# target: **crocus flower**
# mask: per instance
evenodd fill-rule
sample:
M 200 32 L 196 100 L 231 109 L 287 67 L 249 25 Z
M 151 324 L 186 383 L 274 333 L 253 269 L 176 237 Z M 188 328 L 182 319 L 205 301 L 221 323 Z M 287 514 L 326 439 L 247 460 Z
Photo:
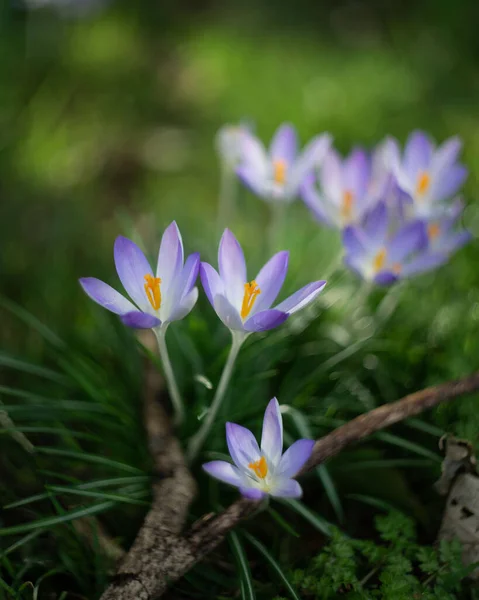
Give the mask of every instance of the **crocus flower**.
M 275 497 L 284 497 L 297 498 L 302 496 L 301 486 L 294 478 L 310 457 L 314 446 L 314 440 L 302 439 L 295 442 L 282 455 L 283 439 L 283 430 L 282 419 L 277 399 L 273 398 L 269 403 L 265 412 L 260 447 L 251 431 L 239 425 L 228 422 L 226 426 L 226 436 L 229 452 L 235 464 L 219 460 L 210 462 L 203 465 L 203 469 L 212 476 L 224 482 L 239 488 L 242 495 L 253 500 L 258 500 L 269 494 Z
M 424 222 L 426 229 L 428 240 L 427 248 L 407 264 L 407 269 L 408 275 L 419 274 L 433 269 L 447 262 L 451 255 L 462 247 L 471 240 L 471 233 L 456 226 L 464 207 L 463 202 L 458 198 L 454 203 L 443 215 Z
M 242 151 L 242 140 L 245 133 L 250 133 L 250 128 L 244 124 L 233 125 L 231 124 L 227 124 L 221 127 L 217 133 L 215 141 L 216 148 L 221 160 L 229 169 L 233 170 L 238 166 L 241 161 Z
M 290 202 L 295 199 L 304 180 L 314 167 L 320 165 L 331 143 L 331 138 L 329 134 L 317 135 L 298 156 L 297 143 L 297 135 L 294 127 L 288 124 L 283 124 L 275 133 L 268 152 L 258 138 L 250 133 L 242 137 L 242 154 L 241 163 L 236 172 L 241 179 L 254 193 L 268 201 Z
M 348 226 L 343 232 L 343 243 L 345 250 L 345 264 L 366 280 L 385 285 L 390 284 L 401 278 L 414 274 L 409 270 L 410 261 L 420 252 L 426 249 L 428 241 L 426 228 L 424 223 L 418 220 L 402 225 L 392 235 L 388 215 L 388 210 L 384 202 L 380 202 L 368 215 L 361 226 Z
M 199 253 L 191 254 L 184 263 L 183 243 L 180 232 L 174 221 L 164 232 L 160 247 L 156 272 L 154 275 L 148 261 L 138 246 L 127 238 L 120 236 L 116 239 L 114 247 L 114 257 L 117 273 L 132 302 L 107 284 L 95 278 L 81 278 L 80 283 L 89 297 L 102 306 L 119 315 L 124 324 L 136 328 L 155 328 L 183 318 L 191 311 L 198 297 L 198 289 L 195 285 L 199 268 Z
M 429 218 L 443 210 L 442 203 L 455 195 L 464 182 L 467 176 L 467 169 L 457 162 L 458 156 L 461 149 L 461 141 L 456 137 L 450 138 L 437 148 L 424 132 L 416 131 L 411 133 L 406 143 L 403 157 L 397 144 L 394 140 L 390 158 L 393 171 L 400 187 L 410 195 L 413 200 L 414 216 L 421 218 Z
M 202 262 L 200 268 L 201 280 L 209 301 L 224 324 L 232 330 L 248 333 L 268 330 L 280 325 L 292 314 L 313 301 L 326 285 L 326 281 L 317 281 L 307 285 L 273 308 L 271 307 L 281 289 L 287 272 L 289 255 L 287 251 L 278 252 L 267 262 L 254 279 L 248 282 L 245 261 L 242 248 L 231 231 L 226 229 L 220 241 L 218 256 L 219 273 L 208 263 Z
M 359 222 L 371 207 L 373 201 L 381 192 L 387 181 L 383 173 L 374 184 L 371 175 L 371 160 L 365 151 L 361 149 L 355 149 L 344 161 L 335 150 L 329 150 L 318 172 L 319 189 L 317 189 L 315 176 L 311 175 L 305 180 L 301 189 L 302 198 L 317 219 L 332 227 L 343 228 L 350 224 Z

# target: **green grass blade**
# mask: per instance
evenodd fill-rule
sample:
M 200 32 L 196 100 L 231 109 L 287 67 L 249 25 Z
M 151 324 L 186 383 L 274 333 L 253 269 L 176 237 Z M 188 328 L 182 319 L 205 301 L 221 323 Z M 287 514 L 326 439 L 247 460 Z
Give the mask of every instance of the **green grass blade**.
M 380 459 L 376 460 L 368 460 L 353 462 L 338 467 L 338 470 L 344 472 L 360 470 L 375 469 L 400 468 L 430 468 L 434 462 L 430 459 Z
M 276 510 L 269 506 L 267 509 L 267 511 L 278 524 L 286 531 L 291 535 L 297 538 L 301 537 L 287 522 Z
M 395 506 L 381 499 L 366 495 L 360 494 L 348 494 L 346 497 L 349 499 L 358 501 L 373 507 L 383 510 L 387 512 L 399 510 Z
M 290 499 L 286 500 L 284 499 L 280 501 L 300 515 L 317 529 L 325 535 L 329 537 L 331 534 L 331 524 L 298 500 L 294 499 Z
M 387 443 L 400 447 L 418 455 L 423 456 L 437 463 L 442 462 L 441 456 L 418 444 L 391 433 L 387 432 L 381 432 L 374 435 L 375 438 Z
M 244 549 L 238 536 L 234 531 L 229 533 L 228 538 L 238 569 L 240 576 L 240 580 L 243 600 L 254 600 L 256 599 L 250 568 Z
M 440 428 L 436 426 L 426 422 L 418 418 L 411 418 L 404 421 L 404 424 L 412 428 L 423 432 L 439 438 L 445 434 L 445 431 Z
M 26 535 L 17 541 L 7 548 L 0 554 L 0 558 L 2 558 L 13 552 L 24 545 L 33 540 L 40 535 L 41 535 L 42 531 L 40 530 L 36 530 Z
M 93 454 L 67 450 L 57 449 L 45 447 L 37 447 L 36 450 L 37 453 L 73 459 L 82 462 L 88 462 L 94 464 L 98 464 L 109 468 L 113 468 L 136 474 L 144 474 L 140 469 L 124 463 Z
M 251 535 L 245 532 L 241 533 L 258 551 L 266 560 L 270 565 L 288 592 L 292 600 L 301 600 L 299 596 L 290 582 L 279 564 L 262 543 Z
M 75 488 L 71 488 L 64 486 L 58 486 L 55 485 L 51 486 L 46 486 L 49 491 L 59 494 L 68 494 L 107 500 L 112 500 L 121 503 L 127 503 L 142 506 L 149 506 L 150 503 L 145 501 L 139 500 L 130 496 L 126 496 L 121 494 L 116 494 L 101 492 L 97 492 Z M 139 493 L 144 496 L 148 490 L 138 490 L 136 485 L 132 491 L 134 491 L 136 496 Z
M 3 353 L 0 353 L 0 366 L 20 371 L 29 374 L 41 377 L 64 385 L 68 384 L 68 379 L 62 374 L 47 368 L 36 365 L 7 355 Z

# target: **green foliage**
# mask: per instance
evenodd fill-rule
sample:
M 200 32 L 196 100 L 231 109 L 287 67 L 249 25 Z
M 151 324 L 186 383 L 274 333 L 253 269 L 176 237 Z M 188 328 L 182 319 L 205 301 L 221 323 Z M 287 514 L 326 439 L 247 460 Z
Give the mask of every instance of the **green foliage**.
M 454 600 L 462 595 L 468 587 L 464 580 L 471 569 L 462 564 L 460 542 L 441 542 L 438 547 L 424 546 L 418 544 L 413 520 L 398 512 L 391 512 L 386 515 L 376 517 L 376 528 L 379 535 L 379 541 L 350 539 L 338 530 L 334 530 L 330 541 L 305 569 L 296 569 L 293 574 L 294 585 L 303 593 L 303 598 L 311 597 L 320 600 L 326 600 L 340 597 L 352 600 L 379 598 L 383 600 L 409 600 L 413 599 L 432 600 L 437 597 L 443 600 Z

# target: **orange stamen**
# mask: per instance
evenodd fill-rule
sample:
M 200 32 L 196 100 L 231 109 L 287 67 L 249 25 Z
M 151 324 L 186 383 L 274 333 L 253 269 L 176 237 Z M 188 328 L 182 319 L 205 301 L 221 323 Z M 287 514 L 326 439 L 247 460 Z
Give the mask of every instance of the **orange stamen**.
M 159 310 L 161 305 L 161 293 L 160 289 L 161 279 L 158 277 L 154 277 L 150 274 L 144 275 L 145 282 L 144 287 L 146 295 L 150 303 L 154 310 Z
M 386 249 L 382 248 L 376 255 L 373 260 L 373 269 L 375 273 L 376 273 L 381 270 L 384 266 L 386 261 L 387 254 Z
M 428 225 L 427 232 L 428 236 L 430 240 L 433 240 L 438 237 L 441 231 L 440 226 L 436 223 L 432 223 Z
M 343 196 L 341 210 L 341 215 L 344 221 L 349 221 L 351 218 L 354 198 L 354 194 L 350 190 L 346 190 L 343 192 Z
M 268 468 L 266 460 L 264 456 L 257 460 L 259 461 L 249 463 L 248 467 L 253 470 L 258 477 L 262 479 L 264 479 L 266 476 L 268 472 Z
M 421 196 L 425 194 L 428 190 L 430 186 L 430 175 L 426 172 L 421 172 L 418 176 L 417 184 L 416 189 L 417 194 Z
M 245 291 L 244 294 L 241 311 L 241 316 L 244 320 L 249 314 L 255 302 L 256 298 L 261 292 L 261 291 L 256 282 L 254 280 L 249 283 L 245 283 L 244 286 Z
M 280 185 L 285 185 L 287 164 L 285 160 L 278 159 L 273 162 L 273 168 L 274 172 L 273 174 L 274 182 Z

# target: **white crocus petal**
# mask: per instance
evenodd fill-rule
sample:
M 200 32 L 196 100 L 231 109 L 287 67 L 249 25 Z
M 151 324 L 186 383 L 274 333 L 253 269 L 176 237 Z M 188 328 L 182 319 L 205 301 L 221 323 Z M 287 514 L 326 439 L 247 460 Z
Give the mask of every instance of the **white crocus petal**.
M 283 442 L 283 431 L 282 418 L 277 399 L 273 398 L 268 405 L 264 416 L 261 443 L 261 450 L 267 460 L 269 465 L 277 465 L 281 458 Z
M 199 292 L 197 286 L 191 290 L 191 292 L 181 300 L 179 304 L 174 307 L 167 318 L 168 322 L 174 321 L 181 320 L 190 313 L 197 301 Z
M 296 498 L 300 498 L 302 495 L 302 489 L 300 485 L 296 480 L 290 479 L 280 479 L 274 485 L 269 492 L 271 496 L 275 497 Z
M 161 292 L 166 295 L 177 277 L 181 272 L 183 265 L 184 255 L 182 237 L 176 222 L 173 221 L 164 232 L 162 238 L 158 256 L 157 271 L 157 277 L 161 277 Z
M 244 330 L 243 324 L 239 312 L 229 301 L 224 295 L 216 295 L 213 300 L 214 309 L 221 320 L 229 329 L 241 331 Z

